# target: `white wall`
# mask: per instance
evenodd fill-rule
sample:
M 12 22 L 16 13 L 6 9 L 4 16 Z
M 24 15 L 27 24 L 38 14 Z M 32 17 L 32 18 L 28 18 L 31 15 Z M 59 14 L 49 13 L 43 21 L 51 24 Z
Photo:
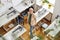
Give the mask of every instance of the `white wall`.
M 54 13 L 53 11 L 52 21 L 54 21 L 55 17 L 58 15 L 60 15 L 60 0 L 56 0 L 55 2 Z

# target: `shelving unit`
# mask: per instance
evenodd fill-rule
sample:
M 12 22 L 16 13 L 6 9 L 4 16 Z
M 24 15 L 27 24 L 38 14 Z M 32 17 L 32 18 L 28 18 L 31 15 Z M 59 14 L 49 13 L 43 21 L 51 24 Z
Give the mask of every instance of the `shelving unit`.
M 57 35 L 60 31 L 60 27 L 56 26 L 58 27 L 56 27 L 55 23 L 56 25 L 56 19 L 51 23 L 53 24 L 49 24 L 51 25 L 43 31 L 45 32 L 50 29 L 54 29 L 48 33 L 47 34 L 46 36 L 50 38 L 52 40 L 54 40 L 55 37 L 59 35 Z
M 47 4 L 43 5 L 42 4 L 41 1 L 39 1 L 35 3 L 36 2 L 31 3 L 28 5 L 25 4 L 24 1 L 20 3 L 21 2 L 17 2 L 19 1 L 21 1 L 19 0 L 17 1 L 16 0 L 17 4 L 16 5 L 13 3 L 7 3 L 2 7 L 0 9 L 0 28 L 4 25 L 10 22 L 10 21 L 14 19 L 19 15 L 20 15 L 20 13 L 24 11 L 30 7 L 36 5 L 37 6 L 38 5 L 40 7 L 42 6 L 42 8 L 40 8 L 37 10 L 34 15 L 36 16 L 36 23 L 35 26 L 40 20 L 41 22 L 41 18 L 42 20 L 47 14 L 48 16 L 49 12 L 53 13 L 53 7 L 50 9 L 49 10 L 47 6 L 46 8 Z M 19 25 L 18 25 L 16 26 L 9 31 L 5 34 L 3 36 L 10 39 L 11 40 L 13 40 L 9 37 L 7 36 L 11 36 L 12 31 L 16 29 L 16 27 L 17 29 Z M 11 16 L 10 16 L 8 19 L 7 14 L 15 9 L 16 11 L 16 13 Z M 19 33 L 17 37 L 18 37 L 24 33 L 25 32 L 26 32 L 25 28 L 23 31 Z M 13 10 L 8 10 L 10 9 L 9 8 L 13 7 L 13 9 Z M 53 1 L 52 4 L 54 5 Z M 49 2 L 50 2 L 50 1 L 49 0 Z M 35 8 L 35 7 L 34 6 L 34 8 Z M 37 8 L 36 7 L 36 9 L 37 9 Z M 2 15 L 3 15 L 3 16 L 2 17 Z M 7 38 L 7 40 L 8 40 L 8 39 Z
M 11 6 L 12 8 L 12 4 L 11 3 L 7 3 L 1 7 L 0 8 L 0 17 L 5 14 L 6 14 L 6 13 Z
M 14 40 L 14 37 L 15 37 L 16 40 L 20 36 L 26 32 L 26 29 L 22 26 L 21 25 L 18 25 L 8 32 L 3 37 L 4 37 L 6 38 L 6 40 L 8 40 L 9 37 L 9 40 Z M 22 27 L 22 31 L 19 31 L 19 29 L 17 28 Z M 16 35 L 14 35 L 13 31 L 15 31 L 15 33 Z M 17 30 L 16 29 L 17 29 Z M 16 30 L 16 31 L 15 30 Z M 14 36 L 13 35 L 14 35 Z
M 25 5 L 24 7 L 24 3 L 22 3 L 16 6 L 13 7 L 19 12 L 21 12 L 25 10 L 34 4 L 35 3 L 33 3 L 29 5 Z M 35 4 L 41 6 L 42 6 L 43 9 L 45 6 L 43 7 L 42 4 L 40 5 L 41 2 L 39 1 Z M 40 10 L 42 9 L 40 9 L 34 14 L 38 16 L 37 14 L 39 13 L 36 13 Z M 45 17 L 44 13 L 42 17 L 42 15 L 41 14 L 42 18 L 40 17 L 42 20 L 43 16 L 44 16 Z M 48 12 L 48 10 L 46 14 L 47 16 Z M 37 17 L 37 23 L 38 21 L 39 17 L 38 19 Z M 11 7 L 11 6 L 10 5 L 10 7 Z M 13 19 L 13 18 L 12 17 L 12 19 Z M 3 22 L 2 21 L 2 23 L 3 23 Z

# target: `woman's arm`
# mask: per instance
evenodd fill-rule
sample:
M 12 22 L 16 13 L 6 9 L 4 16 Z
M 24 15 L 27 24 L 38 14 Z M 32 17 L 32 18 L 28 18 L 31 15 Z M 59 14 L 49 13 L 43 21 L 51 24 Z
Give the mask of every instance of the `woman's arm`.
M 34 14 L 34 18 L 36 24 L 36 16 Z

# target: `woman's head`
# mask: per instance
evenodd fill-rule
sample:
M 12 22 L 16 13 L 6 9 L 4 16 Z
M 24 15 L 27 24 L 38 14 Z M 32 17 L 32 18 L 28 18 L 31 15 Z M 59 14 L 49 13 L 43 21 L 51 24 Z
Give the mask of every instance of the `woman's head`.
M 33 8 L 29 8 L 29 13 L 33 13 L 34 12 Z

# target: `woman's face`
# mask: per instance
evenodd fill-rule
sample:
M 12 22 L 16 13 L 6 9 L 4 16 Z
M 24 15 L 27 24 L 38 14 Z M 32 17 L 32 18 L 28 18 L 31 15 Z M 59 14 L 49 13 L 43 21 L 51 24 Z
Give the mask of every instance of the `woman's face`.
M 33 11 L 33 8 L 30 8 L 29 10 L 29 14 L 30 12 L 32 15 Z

